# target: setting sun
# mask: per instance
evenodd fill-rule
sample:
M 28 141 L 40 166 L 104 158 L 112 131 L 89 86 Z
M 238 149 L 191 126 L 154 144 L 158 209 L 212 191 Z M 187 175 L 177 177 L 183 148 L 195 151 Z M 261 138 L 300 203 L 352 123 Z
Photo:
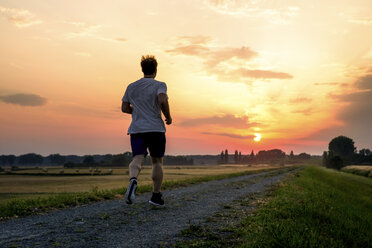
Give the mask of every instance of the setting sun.
M 261 139 L 261 134 L 257 133 L 253 134 L 255 135 L 254 140 L 254 141 L 259 142 Z

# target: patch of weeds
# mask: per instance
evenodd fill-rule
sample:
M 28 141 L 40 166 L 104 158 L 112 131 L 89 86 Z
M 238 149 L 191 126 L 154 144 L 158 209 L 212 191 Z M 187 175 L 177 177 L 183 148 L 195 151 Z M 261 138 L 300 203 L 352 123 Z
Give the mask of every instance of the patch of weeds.
M 13 243 L 9 245 L 8 248 L 16 248 L 20 247 L 20 245 L 15 243 Z
M 80 229 L 75 229 L 74 232 L 77 233 L 85 233 L 86 231 L 86 229 L 82 228 Z
M 112 218 L 110 214 L 108 213 L 104 213 L 103 215 L 102 213 L 101 219 L 104 220 Z

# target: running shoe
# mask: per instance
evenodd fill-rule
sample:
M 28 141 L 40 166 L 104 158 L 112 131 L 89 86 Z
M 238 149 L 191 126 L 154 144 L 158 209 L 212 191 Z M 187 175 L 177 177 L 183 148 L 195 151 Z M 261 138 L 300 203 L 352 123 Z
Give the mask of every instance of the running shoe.
M 160 193 L 153 193 L 151 198 L 149 202 L 151 204 L 155 206 L 161 206 L 161 207 L 165 206 L 164 204 L 164 200 L 162 198 L 162 194 Z
M 136 189 L 137 189 L 137 181 L 134 177 L 133 179 L 131 179 L 129 184 L 125 195 L 125 199 L 127 204 L 132 204 L 134 202 Z

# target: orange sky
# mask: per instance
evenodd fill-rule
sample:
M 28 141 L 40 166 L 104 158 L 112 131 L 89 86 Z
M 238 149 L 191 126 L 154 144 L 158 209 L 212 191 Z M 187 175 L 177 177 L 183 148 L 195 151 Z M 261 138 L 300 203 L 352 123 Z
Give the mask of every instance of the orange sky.
M 131 118 L 120 112 L 121 98 L 127 85 L 143 76 L 139 64 L 141 55 L 154 53 L 159 63 L 157 80 L 166 82 L 174 121 L 167 131 L 167 154 L 216 154 L 226 148 L 248 153 L 252 150 L 280 148 L 287 152 L 321 154 L 333 137 L 343 134 L 353 138 L 358 148 L 372 148 L 372 4 L 371 0 L 339 1 L 269 1 L 251 0 L 119 1 L 42 1 L 0 0 L 0 154 L 36 152 L 45 155 L 52 153 L 70 154 L 117 153 L 131 150 L 126 132 Z M 258 143 L 252 139 L 258 134 L 263 137 Z

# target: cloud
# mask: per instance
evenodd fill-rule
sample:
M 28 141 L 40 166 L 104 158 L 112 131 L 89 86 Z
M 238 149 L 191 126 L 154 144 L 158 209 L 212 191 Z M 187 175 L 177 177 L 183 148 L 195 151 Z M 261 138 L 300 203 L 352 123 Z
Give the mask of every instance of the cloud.
M 123 42 L 125 42 L 129 39 L 121 38 L 115 38 L 116 41 Z
M 202 134 L 210 135 L 214 135 L 228 137 L 236 139 L 251 139 L 255 138 L 255 135 L 239 135 L 227 133 L 208 132 L 202 132 Z
M 182 43 L 187 42 L 185 43 L 198 44 L 205 44 L 211 41 L 211 37 L 207 36 L 198 35 L 196 36 L 182 36 L 178 37 L 178 41 Z
M 348 22 L 356 24 L 368 25 L 372 25 L 372 18 L 365 18 L 361 19 L 352 19 L 348 20 Z
M 312 108 L 305 108 L 307 109 L 295 110 L 291 112 L 293 113 L 297 113 L 302 114 L 306 116 L 313 114 L 314 112 Z
M 365 89 L 370 90 L 372 90 L 372 74 L 369 74 L 365 76 L 360 78 L 356 81 L 355 85 L 357 88 L 365 90 Z
M 19 28 L 23 28 L 28 27 L 42 23 L 42 21 L 34 14 L 29 11 L 24 9 L 8 8 L 1 6 L 0 7 L 0 15 L 2 16 L 11 23 L 18 27 Z
M 178 42 L 175 47 L 165 50 L 166 52 L 177 55 L 182 55 L 195 57 L 201 60 L 204 66 L 204 71 L 211 75 L 216 75 L 219 81 L 238 82 L 244 82 L 248 79 L 254 78 L 259 79 L 290 79 L 294 77 L 287 73 L 261 69 L 259 68 L 249 68 L 249 62 L 253 59 L 258 56 L 257 52 L 246 46 L 238 47 L 214 47 L 209 45 L 210 38 L 205 36 L 182 36 L 178 38 Z
M 293 99 L 292 100 L 291 98 L 290 103 L 307 103 L 312 101 L 312 100 L 311 98 L 303 97 L 298 97 Z
M 248 123 L 248 118 L 247 116 L 239 117 L 229 114 L 225 114 L 227 115 L 217 116 L 212 116 L 208 117 L 200 118 L 189 119 L 184 121 L 179 124 L 181 126 L 187 127 L 191 127 L 208 125 L 227 126 L 225 127 L 238 128 L 245 129 L 250 126 L 257 125 L 259 124 L 257 123 Z
M 0 100 L 6 103 L 19 105 L 24 106 L 42 106 L 46 104 L 47 103 L 47 99 L 38 95 L 34 94 L 23 94 L 19 93 L 21 94 L 14 94 L 10 95 L 0 96 Z
M 274 9 L 275 8 L 266 8 L 267 4 L 262 4 L 262 1 L 256 0 L 208 0 L 210 1 L 205 1 L 206 5 L 211 9 L 216 12 L 223 15 L 229 15 L 235 17 L 245 17 L 253 19 L 265 20 L 273 24 L 289 24 L 299 15 L 300 9 L 298 6 L 287 6 L 289 5 L 278 6 Z
M 193 45 L 189 45 L 177 47 L 173 49 L 166 50 L 166 52 L 170 53 L 188 55 L 200 55 L 204 54 L 209 51 L 209 48 L 206 47 L 198 44 L 191 44 Z
M 102 26 L 103 25 L 91 25 L 84 22 L 66 22 L 64 23 L 70 24 L 78 28 L 78 31 L 72 32 L 67 35 L 71 38 L 80 37 L 90 37 L 94 35 L 96 33 L 101 30 Z
M 253 70 L 242 68 L 230 72 L 233 74 L 240 75 L 241 77 L 250 78 L 272 79 L 291 79 L 294 77 L 293 76 L 287 73 L 282 72 L 278 72 L 266 70 Z
M 321 130 L 311 135 L 309 138 L 314 139 L 330 141 L 333 138 L 339 135 L 345 135 L 353 139 L 358 147 L 368 147 L 372 148 L 372 134 L 371 130 L 372 124 L 372 74 L 367 74 L 360 77 L 353 83 L 355 88 L 353 92 L 345 93 L 347 94 L 331 95 L 331 96 L 338 104 L 343 106 L 335 116 L 342 125 L 335 126 Z
M 213 67 L 225 61 L 227 61 L 233 58 L 239 59 L 242 60 L 249 60 L 257 56 L 258 54 L 257 52 L 253 51 L 248 47 L 242 46 L 244 47 L 236 48 L 223 48 L 209 54 L 209 57 L 206 63 L 208 66 Z
M 328 82 L 326 83 L 314 83 L 315 86 L 330 86 L 337 85 L 340 83 L 334 82 Z
M 122 43 L 127 41 L 127 39 L 125 38 L 120 37 L 116 38 L 110 38 L 99 35 L 97 33 L 101 31 L 103 27 L 103 26 L 98 24 L 94 25 L 83 22 L 71 22 L 65 21 L 62 23 L 64 23 L 75 26 L 78 30 L 74 32 L 71 32 L 66 35 L 67 38 L 81 38 L 86 37 L 93 38 L 99 40 L 117 43 Z

